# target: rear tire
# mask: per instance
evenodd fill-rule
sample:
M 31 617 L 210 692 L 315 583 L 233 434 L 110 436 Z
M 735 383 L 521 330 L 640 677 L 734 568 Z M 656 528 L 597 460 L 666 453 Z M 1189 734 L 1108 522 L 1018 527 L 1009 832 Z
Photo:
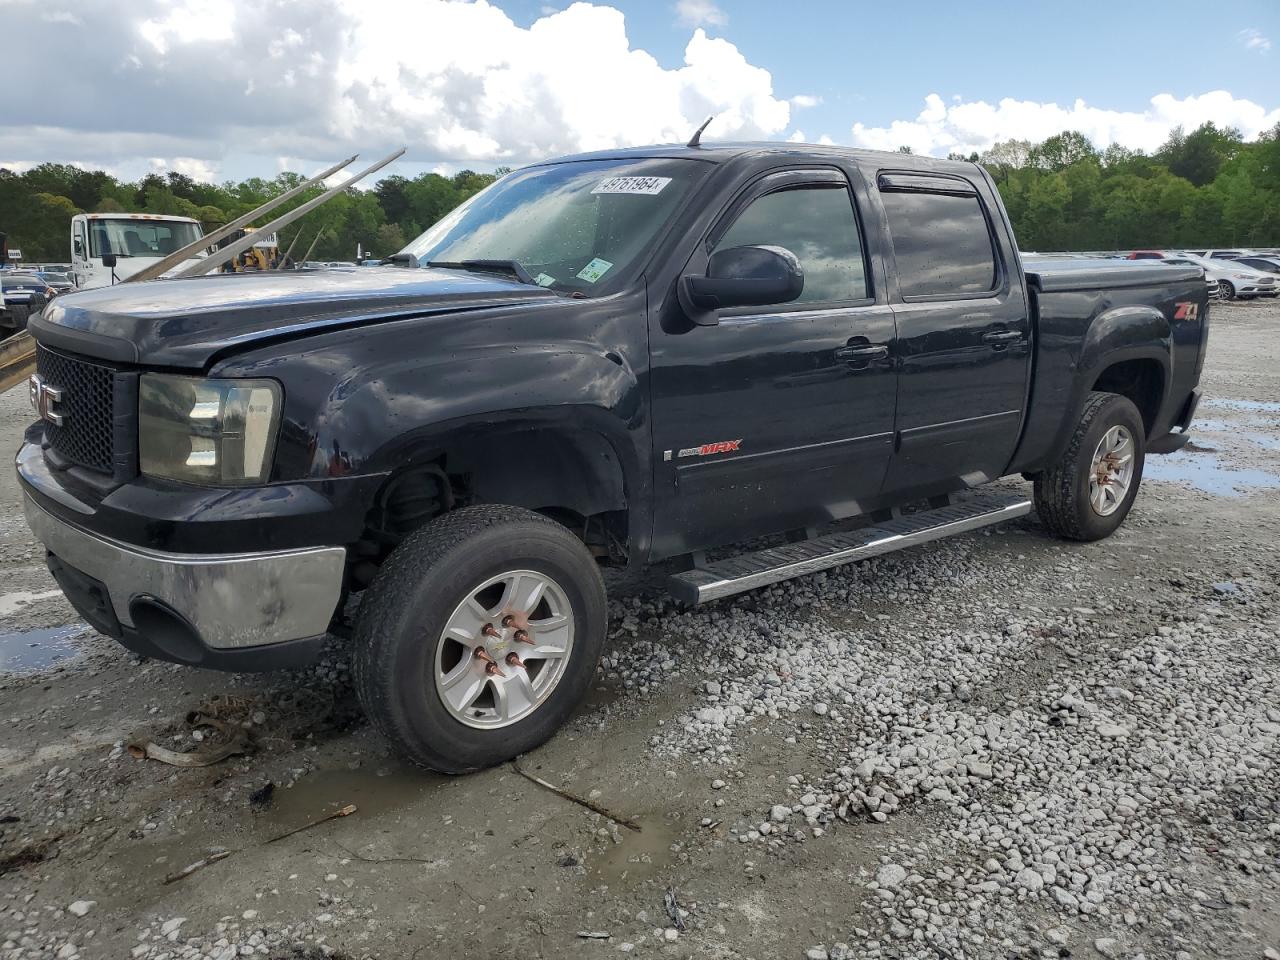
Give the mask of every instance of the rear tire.
M 1094 391 L 1089 394 L 1084 404 L 1079 423 L 1061 460 L 1037 478 L 1034 485 L 1034 500 L 1041 520 L 1056 536 L 1077 541 L 1093 541 L 1107 537 L 1121 525 L 1132 506 L 1140 486 L 1145 456 L 1145 429 L 1140 413 L 1130 400 L 1117 394 Z
M 13 319 L 13 324 L 12 329 L 14 333 L 24 331 L 27 327 L 30 311 L 28 305 L 13 305 L 9 309 Z
M 501 763 L 542 744 L 569 718 L 593 679 L 608 628 L 605 589 L 597 563 L 579 539 L 561 525 L 530 510 L 487 504 L 452 511 L 410 534 L 385 562 L 362 599 L 355 635 L 354 677 L 357 693 L 367 715 L 399 752 L 414 763 L 443 773 L 460 774 Z

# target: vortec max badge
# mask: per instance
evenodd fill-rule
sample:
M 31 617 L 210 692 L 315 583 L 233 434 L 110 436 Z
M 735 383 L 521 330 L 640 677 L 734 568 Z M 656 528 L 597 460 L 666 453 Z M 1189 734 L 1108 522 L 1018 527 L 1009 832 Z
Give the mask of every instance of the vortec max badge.
M 729 441 L 722 441 L 706 444 L 700 446 L 681 449 L 674 455 L 678 458 L 714 455 L 738 451 L 742 442 L 742 438 Z M 672 458 L 672 451 L 667 449 L 664 453 L 664 460 L 669 462 Z

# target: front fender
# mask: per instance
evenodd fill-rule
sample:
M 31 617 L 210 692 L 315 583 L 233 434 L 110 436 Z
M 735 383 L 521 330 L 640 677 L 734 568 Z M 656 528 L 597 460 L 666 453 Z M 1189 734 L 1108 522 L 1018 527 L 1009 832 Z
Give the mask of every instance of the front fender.
M 630 448 L 643 425 L 645 412 L 637 376 L 614 353 L 612 360 L 591 344 L 555 345 L 462 351 L 445 358 L 401 358 L 373 369 L 355 368 L 336 382 L 327 400 L 313 416 L 314 452 L 306 472 L 313 477 L 331 475 L 335 456 L 351 469 L 369 473 L 393 470 L 445 438 L 473 428 L 549 426 L 602 433 L 617 447 Z
M 335 333 L 234 358 L 214 372 L 218 375 L 275 377 L 284 385 L 285 407 L 272 480 L 314 480 L 353 475 L 386 475 L 406 465 L 433 461 L 446 451 L 466 444 L 466 472 L 484 479 L 479 494 L 501 497 L 526 478 L 521 494 L 544 497 L 549 487 L 575 485 L 567 504 L 586 504 L 597 511 L 630 508 L 633 546 L 644 545 L 652 483 L 647 406 L 641 384 L 646 356 L 643 339 L 631 338 L 627 314 L 601 308 L 599 316 L 546 317 L 539 330 L 552 342 L 529 342 L 520 338 L 529 325 L 411 323 Z M 532 440 L 553 434 L 556 442 L 539 445 Z M 626 357 L 638 357 L 643 369 L 636 370 Z M 581 335 L 584 329 L 599 335 L 589 340 Z

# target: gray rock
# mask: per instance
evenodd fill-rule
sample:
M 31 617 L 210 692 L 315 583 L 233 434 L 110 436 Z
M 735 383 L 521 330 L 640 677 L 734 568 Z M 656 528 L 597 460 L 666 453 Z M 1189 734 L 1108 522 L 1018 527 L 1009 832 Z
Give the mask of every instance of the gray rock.
M 880 887 L 892 890 L 900 887 L 907 877 L 907 871 L 902 867 L 892 862 L 881 866 L 877 871 L 875 877 L 877 883 Z
M 1030 892 L 1039 892 L 1044 886 L 1044 880 L 1038 871 L 1030 867 L 1025 867 L 1016 874 L 1014 882 L 1018 888 Z
M 1096 727 L 1098 734 L 1102 737 L 1108 739 L 1119 739 L 1127 737 L 1132 732 L 1126 727 L 1118 724 L 1108 723 L 1099 723 Z

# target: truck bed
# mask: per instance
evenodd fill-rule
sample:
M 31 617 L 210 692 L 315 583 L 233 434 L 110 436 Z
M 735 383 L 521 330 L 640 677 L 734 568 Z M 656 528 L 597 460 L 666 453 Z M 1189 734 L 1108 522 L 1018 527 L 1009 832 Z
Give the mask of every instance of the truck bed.
M 1148 261 L 1028 257 L 1024 262 L 1034 324 L 1035 368 L 1027 419 L 1013 469 L 1034 473 L 1062 447 L 1089 389 L 1117 390 L 1117 384 L 1099 380 L 1103 375 L 1142 380 L 1134 388 L 1151 396 L 1153 413 L 1146 412 L 1149 444 L 1165 436 L 1176 427 L 1184 427 L 1196 400 L 1192 395 L 1199 377 L 1207 335 L 1209 304 L 1207 284 L 1201 268 Z M 1121 329 L 1142 329 L 1140 340 L 1149 346 L 1139 352 L 1122 346 Z
M 1090 258 L 1042 258 L 1030 256 L 1023 262 L 1028 281 L 1042 292 L 1070 291 L 1139 286 L 1157 286 L 1174 281 L 1203 279 L 1203 271 L 1198 267 L 1183 265 L 1168 265 L 1156 260 L 1129 260 Z

